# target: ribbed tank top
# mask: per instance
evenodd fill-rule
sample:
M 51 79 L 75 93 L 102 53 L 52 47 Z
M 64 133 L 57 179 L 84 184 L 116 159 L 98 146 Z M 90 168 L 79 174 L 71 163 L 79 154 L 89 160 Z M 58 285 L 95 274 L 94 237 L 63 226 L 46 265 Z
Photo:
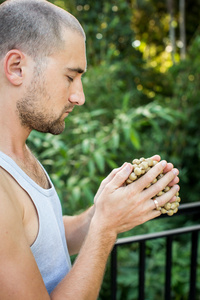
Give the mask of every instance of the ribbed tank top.
M 44 189 L 34 182 L 11 158 L 0 151 L 0 167 L 6 170 L 27 193 L 30 197 L 36 208 L 39 221 L 39 229 L 37 237 L 31 248 L 33 254 L 45 284 L 47 290 L 49 294 L 65 276 L 69 271 L 71 267 L 71 264 L 66 242 L 65 233 L 62 217 L 62 211 L 60 201 L 53 185 L 48 175 L 44 169 L 44 171 L 51 185 L 50 189 Z

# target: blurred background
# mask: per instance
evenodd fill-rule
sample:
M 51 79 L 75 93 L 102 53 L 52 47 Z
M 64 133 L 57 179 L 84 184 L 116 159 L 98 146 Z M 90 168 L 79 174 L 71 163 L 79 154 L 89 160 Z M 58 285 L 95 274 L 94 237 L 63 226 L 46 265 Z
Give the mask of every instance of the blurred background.
M 69 11 L 80 21 L 87 35 L 87 48 L 88 70 L 83 77 L 83 84 L 87 103 L 82 107 L 77 107 L 67 119 L 65 132 L 59 136 L 32 132 L 28 142 L 32 149 L 48 171 L 56 187 L 62 203 L 63 213 L 68 214 L 79 213 L 93 203 L 93 199 L 100 183 L 113 168 L 120 166 L 126 161 L 141 157 L 147 157 L 157 154 L 174 164 L 180 171 L 180 195 L 183 203 L 200 201 L 200 25 L 200 0 L 104 0 L 100 1 L 88 0 L 72 0 L 60 1 L 50 1 Z M 127 300 L 137 299 L 135 288 L 137 284 L 135 263 L 138 259 L 135 245 L 122 248 L 119 254 L 118 285 L 118 299 Z M 173 250 L 175 274 L 172 281 L 173 299 L 188 299 L 188 278 L 187 273 L 189 266 L 188 255 L 190 248 L 186 236 L 176 240 Z M 147 299 L 162 300 L 163 289 L 162 268 L 164 262 L 164 255 L 161 250 L 164 241 L 160 240 L 148 244 L 149 258 L 154 251 L 160 254 L 156 262 L 148 261 L 146 282 L 148 293 Z M 168 220 L 162 219 L 149 222 L 124 235 L 127 236 L 169 229 L 199 222 L 199 217 L 189 219 L 172 217 Z M 109 264 L 99 299 L 110 299 L 109 288 Z M 197 299 L 200 299 L 200 272 L 198 267 L 198 274 Z

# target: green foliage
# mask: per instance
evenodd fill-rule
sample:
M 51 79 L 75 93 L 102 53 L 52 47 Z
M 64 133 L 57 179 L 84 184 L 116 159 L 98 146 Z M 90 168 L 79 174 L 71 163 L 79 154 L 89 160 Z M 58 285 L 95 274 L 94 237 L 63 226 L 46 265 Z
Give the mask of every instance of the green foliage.
M 74 12 L 76 16 L 83 26 L 83 27 L 87 34 L 87 43 L 88 51 L 87 49 L 89 63 L 93 65 L 97 65 L 101 62 L 105 60 L 111 62 L 115 60 L 123 59 L 126 56 L 123 54 L 129 55 L 133 50 L 132 45 L 133 33 L 131 29 L 131 7 L 129 1 L 99 1 L 87 0 L 87 2 L 84 0 L 79 0 L 74 2 L 76 2 L 77 12 Z
M 199 124 L 200 104 L 199 100 L 200 96 L 200 51 L 200 38 L 198 35 L 194 41 L 190 49 L 189 48 L 188 58 L 178 66 L 172 69 L 172 74 L 173 78 L 176 78 L 176 82 L 173 87 L 174 92 L 173 99 L 173 108 L 177 107 L 184 113 L 185 117 L 184 121 L 180 123 L 177 129 L 179 133 L 176 142 L 179 146 L 176 155 L 181 157 L 181 166 L 184 171 L 184 177 L 182 178 L 184 183 L 183 191 L 189 201 L 195 201 L 199 200 L 200 182 L 200 177 L 198 167 L 200 163 L 200 143 Z M 188 192 L 192 189 L 192 193 Z
M 200 104 L 199 100 L 200 94 L 200 76 L 199 78 L 200 70 L 200 56 L 199 52 L 200 46 L 200 40 L 199 35 L 197 35 L 188 51 L 187 59 L 183 61 L 178 65 L 171 68 L 167 75 L 170 83 L 169 88 L 171 91 L 171 96 L 163 96 L 158 100 L 165 106 L 169 107 L 180 116 L 175 123 L 171 123 L 170 126 L 163 128 L 163 135 L 158 146 L 161 153 L 165 153 L 166 158 L 172 161 L 181 170 L 181 192 L 184 197 L 182 197 L 185 202 L 199 201 L 200 181 L 200 177 L 198 168 L 200 161 L 200 146 L 199 123 Z

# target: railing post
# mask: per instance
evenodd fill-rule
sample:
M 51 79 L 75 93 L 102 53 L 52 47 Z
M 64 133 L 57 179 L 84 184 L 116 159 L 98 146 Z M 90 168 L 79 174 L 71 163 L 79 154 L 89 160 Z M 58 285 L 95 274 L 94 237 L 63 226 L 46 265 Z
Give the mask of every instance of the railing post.
M 198 231 L 194 231 L 193 233 L 192 231 L 191 248 L 191 258 L 190 275 L 190 288 L 189 299 L 191 300 L 195 300 L 196 286 L 196 281 L 197 263 L 197 259 L 198 241 Z
M 141 241 L 139 245 L 140 245 L 139 252 L 139 298 L 137 299 L 144 300 L 145 298 L 145 241 Z
M 117 298 L 117 245 L 115 245 L 111 253 L 111 300 L 116 300 Z
M 165 281 L 165 300 L 171 300 L 171 274 L 172 256 L 172 236 L 168 236 L 166 240 L 166 264 Z

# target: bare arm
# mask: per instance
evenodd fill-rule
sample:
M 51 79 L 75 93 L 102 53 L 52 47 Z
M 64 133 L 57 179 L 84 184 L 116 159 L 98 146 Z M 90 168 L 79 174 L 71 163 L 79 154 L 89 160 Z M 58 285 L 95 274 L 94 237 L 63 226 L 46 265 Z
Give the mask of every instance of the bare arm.
M 69 253 L 71 255 L 79 253 L 80 250 L 82 246 L 84 240 L 86 236 L 87 235 L 91 220 L 94 214 L 94 209 L 95 211 L 94 205 L 80 215 L 70 216 L 64 216 L 63 219 L 68 247 Z
M 154 209 L 154 204 L 151 198 L 165 186 L 176 178 L 175 170 L 169 172 L 153 186 L 146 190 L 143 189 L 166 167 L 159 163 L 136 182 L 128 186 L 123 186 L 123 183 L 130 173 L 132 169 L 130 164 L 126 164 L 117 170 L 114 170 L 102 184 L 95 200 L 95 211 L 90 224 L 89 229 L 78 257 L 72 269 L 49 296 L 47 292 L 33 256 L 24 234 L 24 230 L 22 221 L 24 213 L 17 209 L 12 199 L 13 195 L 9 193 L 9 189 L 0 189 L 1 200 L 0 203 L 0 238 L 3 243 L 0 243 L 0 281 L 1 285 L 0 294 L 0 299 L 9 300 L 31 300 L 35 299 L 44 300 L 48 299 L 59 300 L 73 300 L 75 294 L 77 299 L 84 300 L 93 300 L 97 299 L 103 276 L 105 267 L 108 257 L 117 237 L 118 233 L 128 230 L 146 221 L 159 216 L 160 212 Z M 159 197 L 159 204 L 162 205 L 172 199 L 179 187 L 175 185 L 170 191 Z
M 13 193 L 0 171 L 0 241 L 0 287 L 0 299 L 9 300 L 15 300 L 19 299 L 23 300 L 28 299 L 34 299 L 49 300 L 50 298 L 48 294 L 41 275 L 31 251 L 25 235 L 23 224 L 23 211 L 16 201 L 13 198 Z

